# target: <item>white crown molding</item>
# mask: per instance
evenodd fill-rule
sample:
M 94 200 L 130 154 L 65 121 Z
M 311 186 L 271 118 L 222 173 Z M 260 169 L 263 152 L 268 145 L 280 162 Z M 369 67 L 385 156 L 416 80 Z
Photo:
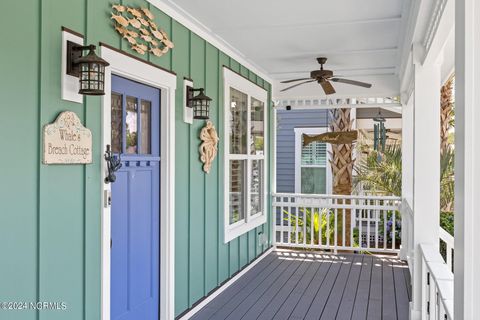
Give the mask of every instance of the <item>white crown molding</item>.
M 250 60 L 239 50 L 217 35 L 209 28 L 171 0 L 146 0 L 169 16 L 219 49 L 232 58 L 236 60 L 244 66 L 254 72 L 259 76 L 271 84 L 273 84 L 273 80 L 265 70 Z

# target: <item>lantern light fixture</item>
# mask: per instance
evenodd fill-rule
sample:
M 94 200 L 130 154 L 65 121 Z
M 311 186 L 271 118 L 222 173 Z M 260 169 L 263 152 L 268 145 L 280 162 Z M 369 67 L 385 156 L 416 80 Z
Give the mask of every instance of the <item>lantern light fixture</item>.
M 69 41 L 67 43 L 67 74 L 78 77 L 80 86 L 78 94 L 87 95 L 104 95 L 105 67 L 109 65 L 109 63 L 95 54 L 96 45 L 81 46 Z M 83 55 L 84 50 L 89 50 L 88 54 Z
M 193 118 L 196 119 L 205 119 L 205 120 L 209 119 L 209 113 L 210 103 L 212 99 L 204 94 L 204 88 L 195 89 L 191 87 L 187 87 L 187 103 L 188 107 L 193 108 Z M 194 97 L 194 92 L 199 92 L 199 94 Z

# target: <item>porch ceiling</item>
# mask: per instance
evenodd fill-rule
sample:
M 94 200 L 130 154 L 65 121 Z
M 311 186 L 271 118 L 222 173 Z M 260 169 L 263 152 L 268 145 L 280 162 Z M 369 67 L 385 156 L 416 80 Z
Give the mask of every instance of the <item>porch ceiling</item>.
M 315 0 L 290 1 L 284 0 L 256 0 L 230 1 L 208 0 L 201 1 L 179 0 L 167 0 L 172 5 L 179 7 L 239 51 L 254 64 L 265 70 L 267 74 L 277 82 L 276 89 L 284 87 L 277 84 L 280 80 L 307 76 L 310 71 L 319 67 L 315 59 L 319 56 L 327 56 L 328 60 L 326 67 L 345 77 L 373 82 L 374 87 L 367 91 L 342 84 L 335 83 L 338 94 L 356 94 L 360 95 L 398 93 L 399 88 L 398 79 L 399 58 L 406 27 L 406 16 L 411 0 L 366 0 L 362 1 L 354 0 L 321 1 Z M 317 83 L 289 91 L 288 96 L 320 96 L 324 95 Z M 275 96 L 281 96 L 277 90 Z

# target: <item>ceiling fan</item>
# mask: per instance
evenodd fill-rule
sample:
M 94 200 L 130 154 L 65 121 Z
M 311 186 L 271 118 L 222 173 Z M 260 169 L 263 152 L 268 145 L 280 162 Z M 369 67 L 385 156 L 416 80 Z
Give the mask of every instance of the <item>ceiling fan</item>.
M 340 78 L 333 75 L 333 71 L 329 70 L 324 70 L 323 67 L 327 60 L 328 59 L 324 57 L 320 57 L 316 59 L 321 66 L 319 70 L 313 70 L 310 74 L 310 78 L 304 78 L 296 79 L 281 81 L 281 83 L 290 83 L 300 81 L 304 81 L 280 90 L 282 92 L 304 84 L 314 82 L 318 82 L 322 87 L 326 95 L 334 94 L 336 92 L 331 83 L 332 82 L 336 82 L 348 84 L 367 88 L 371 88 L 372 85 L 368 83 L 352 80 Z

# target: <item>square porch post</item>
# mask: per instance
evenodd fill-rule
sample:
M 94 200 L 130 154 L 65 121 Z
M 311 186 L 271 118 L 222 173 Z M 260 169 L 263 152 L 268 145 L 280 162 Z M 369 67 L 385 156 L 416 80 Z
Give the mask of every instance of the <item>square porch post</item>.
M 456 0 L 455 35 L 456 46 L 455 59 L 455 71 L 456 75 L 455 84 L 455 185 L 455 237 L 454 278 L 454 319 L 478 319 L 480 314 L 480 2 L 476 0 Z
M 419 244 L 432 244 L 439 248 L 439 223 L 440 201 L 440 107 L 441 67 L 442 59 L 437 57 L 433 59 L 427 59 L 421 64 L 419 59 L 423 48 L 415 45 L 413 49 L 414 67 L 413 122 L 413 227 L 413 247 L 414 253 L 413 257 L 412 298 L 412 319 L 420 319 L 421 315 L 426 313 L 426 307 L 422 303 L 422 259 Z

